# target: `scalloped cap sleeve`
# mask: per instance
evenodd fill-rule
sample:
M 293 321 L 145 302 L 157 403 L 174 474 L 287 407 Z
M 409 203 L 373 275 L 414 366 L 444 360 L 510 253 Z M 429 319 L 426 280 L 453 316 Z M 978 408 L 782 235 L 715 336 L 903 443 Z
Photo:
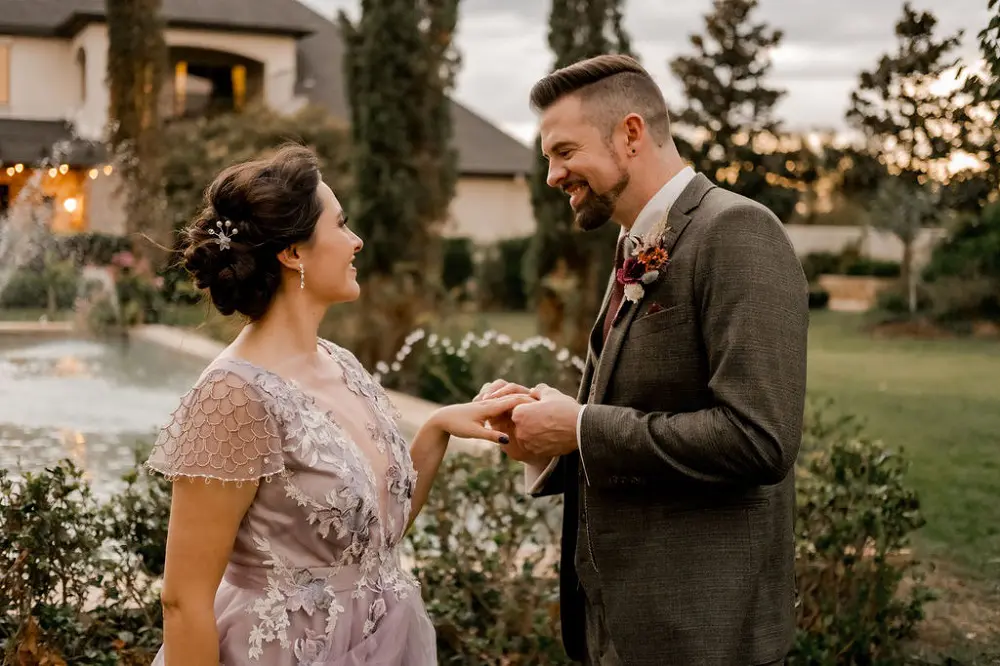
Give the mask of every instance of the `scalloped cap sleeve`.
M 232 371 L 216 370 L 211 372 L 182 399 L 181 404 L 173 413 L 171 421 L 161 430 L 145 467 L 172 479 L 178 477 L 195 477 L 239 482 L 254 481 L 283 472 L 282 440 L 278 422 L 268 408 L 267 397 L 253 384 Z

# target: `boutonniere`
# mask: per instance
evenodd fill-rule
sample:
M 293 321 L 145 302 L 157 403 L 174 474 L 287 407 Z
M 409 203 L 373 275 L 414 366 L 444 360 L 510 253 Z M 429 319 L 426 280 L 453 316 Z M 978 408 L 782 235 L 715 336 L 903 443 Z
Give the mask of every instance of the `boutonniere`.
M 670 226 L 655 230 L 644 238 L 635 240 L 635 245 L 629 257 L 624 260 L 622 268 L 618 269 L 616 276 L 618 283 L 624 286 L 624 298 L 633 303 L 638 302 L 644 295 L 646 285 L 650 285 L 658 279 L 664 269 L 669 263 L 669 256 L 665 246 L 665 238 Z

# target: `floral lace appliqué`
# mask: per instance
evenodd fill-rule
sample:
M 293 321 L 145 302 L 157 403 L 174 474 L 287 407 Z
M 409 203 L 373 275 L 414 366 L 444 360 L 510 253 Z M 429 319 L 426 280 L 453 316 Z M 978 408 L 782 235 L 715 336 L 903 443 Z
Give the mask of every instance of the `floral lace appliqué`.
M 331 581 L 337 574 L 349 576 L 352 599 L 370 598 L 362 633 L 367 637 L 376 631 L 388 612 L 386 593 L 402 600 L 419 586 L 415 578 L 401 566 L 397 549 L 409 513 L 416 477 L 406 442 L 394 422 L 398 417 L 386 393 L 348 352 L 324 341 L 322 345 L 343 370 L 345 386 L 368 406 L 370 420 L 365 427 L 373 443 L 388 460 L 384 479 L 376 479 L 369 461 L 331 413 L 320 408 L 312 397 L 278 375 L 260 370 L 253 383 L 273 401 L 272 412 L 281 423 L 283 432 L 282 451 L 296 460 L 298 465 L 330 472 L 343 481 L 322 495 L 308 492 L 298 476 L 305 471 L 294 465 L 282 474 L 284 495 L 304 510 L 304 519 L 322 539 L 337 541 L 337 557 L 325 567 L 315 569 L 296 567 L 288 557 L 277 554 L 267 539 L 254 537 L 255 547 L 266 556 L 264 563 L 268 568 L 266 588 L 247 610 L 259 620 L 251 630 L 249 652 L 253 660 L 262 657 L 264 643 L 277 640 L 283 648 L 292 650 L 299 665 L 324 664 L 329 659 L 330 641 L 340 615 L 346 611 Z M 326 613 L 325 635 L 308 628 L 291 640 L 288 634 L 293 613 Z M 388 491 L 386 516 L 380 516 L 379 487 Z M 344 590 L 342 577 L 336 589 Z M 396 518 L 397 514 L 403 516 L 403 525 Z

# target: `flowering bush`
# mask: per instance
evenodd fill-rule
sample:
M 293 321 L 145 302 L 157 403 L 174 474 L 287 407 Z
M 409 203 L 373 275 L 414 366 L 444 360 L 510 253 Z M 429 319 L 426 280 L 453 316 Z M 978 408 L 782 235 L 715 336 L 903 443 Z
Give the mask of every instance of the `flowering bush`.
M 447 456 L 435 487 L 407 539 L 424 600 L 436 629 L 439 663 L 449 664 L 561 666 L 568 663 L 560 641 L 559 592 L 557 569 L 562 498 L 531 499 L 523 491 L 523 472 L 521 466 L 494 449 L 484 456 L 462 453 Z
M 472 400 L 485 383 L 501 378 L 530 387 L 542 382 L 575 396 L 585 361 L 564 348 L 559 348 L 552 340 L 537 336 L 518 342 L 494 330 L 488 330 L 480 334 L 469 332 L 457 340 L 418 329 L 409 334 L 393 360 L 376 364 L 375 378 L 388 387 L 441 404 L 450 404 Z
M 87 288 L 78 305 L 78 311 L 84 315 L 91 329 L 97 332 L 114 331 L 131 326 L 159 321 L 165 304 L 163 296 L 164 277 L 154 274 L 148 262 L 139 262 L 131 251 L 123 250 L 112 255 L 108 266 L 103 268 L 110 280 L 110 285 L 100 282 L 94 284 Z

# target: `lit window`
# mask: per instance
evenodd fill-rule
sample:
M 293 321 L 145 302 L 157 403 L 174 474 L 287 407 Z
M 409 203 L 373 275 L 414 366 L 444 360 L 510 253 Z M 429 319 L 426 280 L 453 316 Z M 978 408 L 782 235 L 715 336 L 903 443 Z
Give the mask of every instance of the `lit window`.
M 245 65 L 237 65 L 232 68 L 232 81 L 234 97 L 234 106 L 236 110 L 241 110 L 245 107 L 246 94 L 247 72 Z
M 174 112 L 175 116 L 183 116 L 186 110 L 187 80 L 188 68 L 186 62 L 182 61 L 175 64 L 174 87 Z
M 0 105 L 5 105 L 9 104 L 10 66 L 10 47 L 6 44 L 0 44 Z

